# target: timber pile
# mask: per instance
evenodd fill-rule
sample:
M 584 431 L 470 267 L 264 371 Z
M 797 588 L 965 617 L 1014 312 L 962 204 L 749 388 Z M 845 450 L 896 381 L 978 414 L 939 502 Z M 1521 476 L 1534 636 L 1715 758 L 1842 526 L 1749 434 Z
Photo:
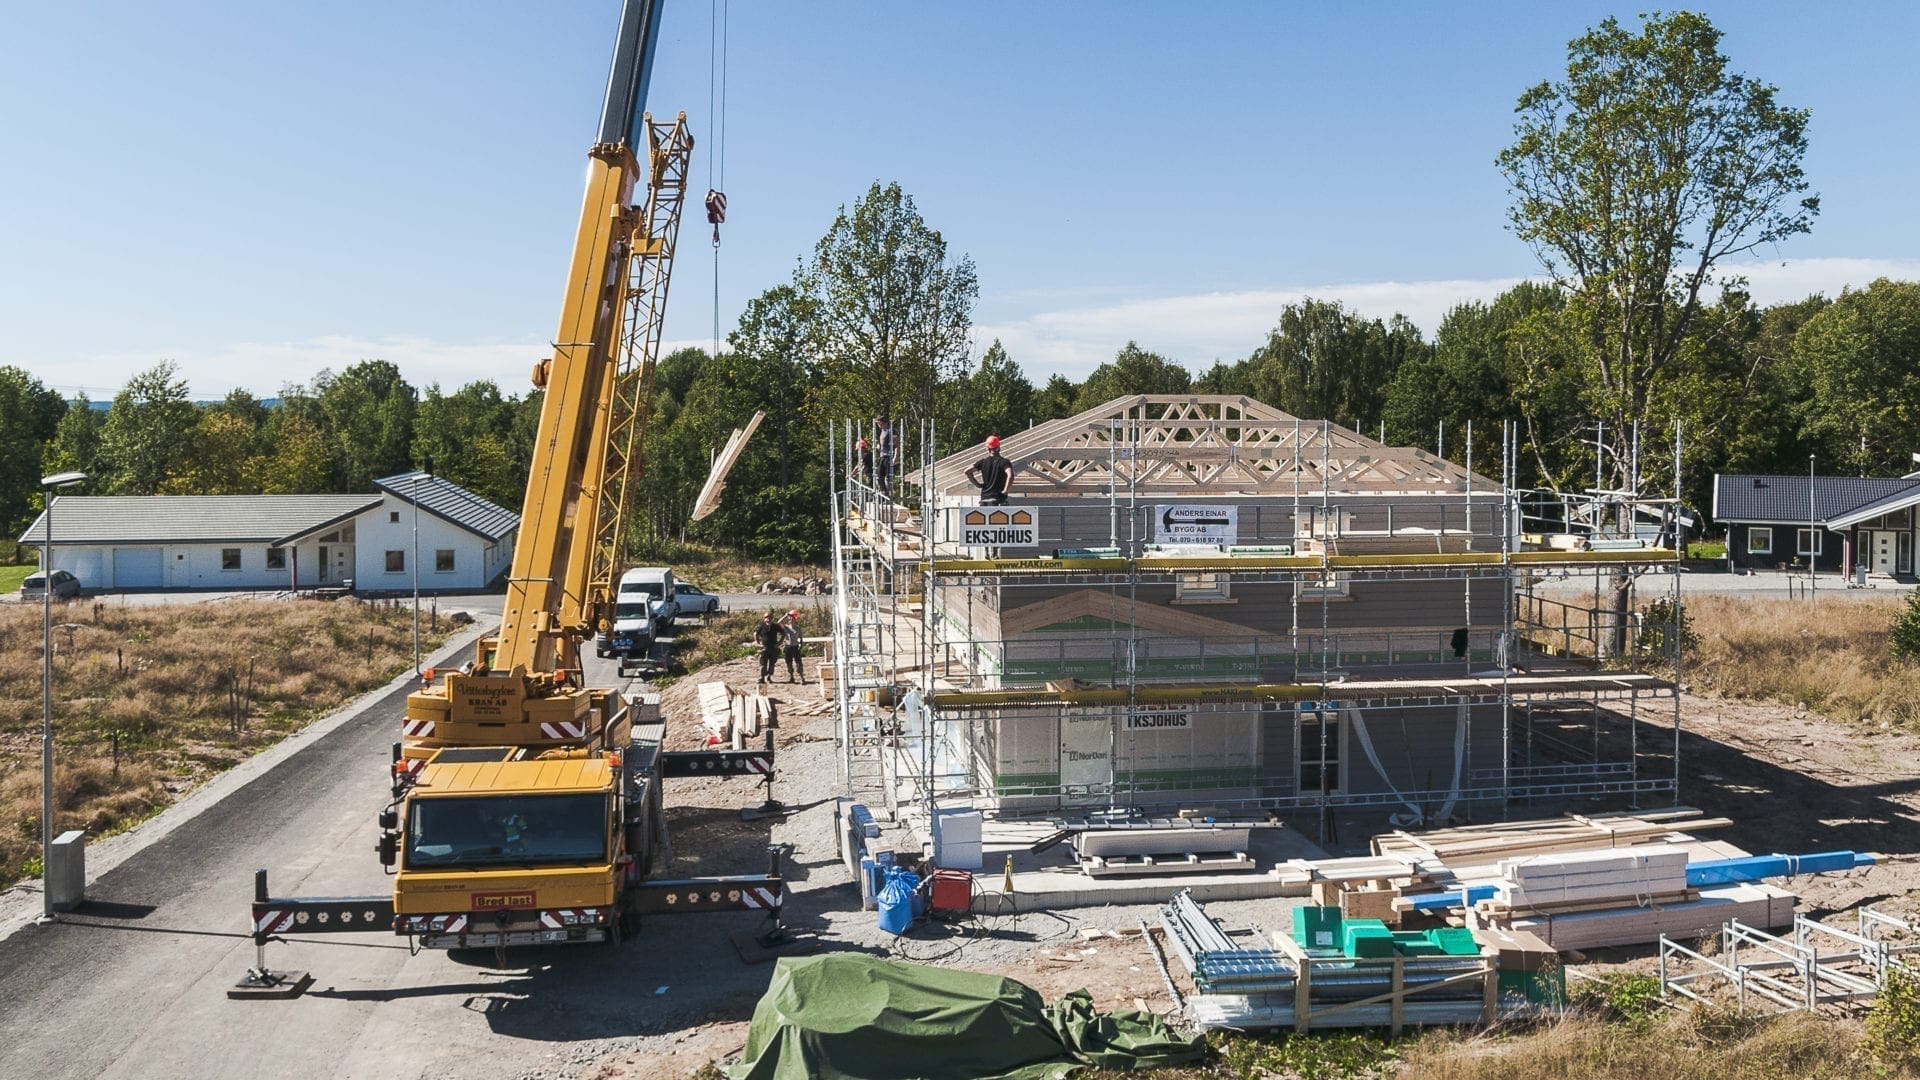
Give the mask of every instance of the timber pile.
M 773 699 L 763 694 L 738 692 L 723 682 L 712 681 L 700 684 L 697 691 L 702 726 L 708 732 L 708 744 L 730 746 L 735 749 L 744 749 L 746 740 L 757 736 L 764 730 L 777 725 L 777 707 Z
M 1688 851 L 1675 845 L 1644 845 L 1626 849 L 1612 849 L 1552 856 L 1531 856 L 1502 860 L 1498 865 L 1500 876 L 1494 899 L 1481 902 L 1515 910 L 1564 910 L 1579 906 L 1642 906 L 1656 898 L 1681 898 L 1687 891 Z
M 1503 859 L 1630 846 L 1688 838 L 1676 830 L 1676 822 L 1689 833 L 1732 825 L 1731 818 L 1703 818 L 1700 811 L 1687 807 L 1667 811 L 1641 814 L 1571 815 L 1562 818 L 1468 826 L 1417 833 L 1398 831 L 1377 836 L 1371 841 L 1375 855 L 1423 857 L 1455 868 L 1496 864 Z
M 1715 935 L 1731 919 L 1765 930 L 1792 924 L 1796 897 L 1789 891 L 1767 883 L 1751 883 L 1698 890 L 1697 899 L 1677 903 L 1568 912 L 1537 912 L 1510 918 L 1510 930 L 1531 932 L 1560 952 L 1655 942 L 1663 935 L 1674 939 Z

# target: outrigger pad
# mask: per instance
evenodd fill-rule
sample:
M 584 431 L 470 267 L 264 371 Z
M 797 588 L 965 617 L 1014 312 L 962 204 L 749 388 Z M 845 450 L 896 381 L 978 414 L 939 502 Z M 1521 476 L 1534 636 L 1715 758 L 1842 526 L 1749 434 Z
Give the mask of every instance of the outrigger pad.
M 247 975 L 228 990 L 227 995 L 230 999 L 251 1000 L 288 1000 L 301 996 L 314 982 L 312 975 L 304 971 L 249 971 Z
M 736 931 L 728 935 L 744 963 L 751 964 L 767 963 L 781 957 L 809 955 L 818 952 L 822 947 L 820 941 L 812 935 L 782 930 L 778 935 L 770 935 L 755 931 Z

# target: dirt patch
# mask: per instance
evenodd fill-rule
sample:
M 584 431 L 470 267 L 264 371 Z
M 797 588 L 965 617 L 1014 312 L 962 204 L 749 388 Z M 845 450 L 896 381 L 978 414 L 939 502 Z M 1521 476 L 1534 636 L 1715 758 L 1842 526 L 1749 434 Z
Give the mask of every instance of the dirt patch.
M 1682 800 L 1734 820 L 1733 827 L 1714 833 L 1750 851 L 1801 853 L 1849 848 L 1888 856 L 1873 868 L 1849 873 L 1808 876 L 1783 883 L 1803 896 L 1803 908 L 1817 913 L 1839 911 L 1920 889 L 1920 737 L 1884 721 L 1865 724 L 1828 719 L 1804 710 L 1690 694 L 1683 697 Z

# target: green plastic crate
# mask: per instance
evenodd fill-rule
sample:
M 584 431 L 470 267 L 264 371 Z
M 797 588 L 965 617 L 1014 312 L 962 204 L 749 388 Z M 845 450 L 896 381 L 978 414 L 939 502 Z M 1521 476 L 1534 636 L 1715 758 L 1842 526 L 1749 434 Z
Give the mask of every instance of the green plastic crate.
M 1563 1006 L 1568 1002 L 1564 968 L 1555 963 L 1544 970 L 1531 972 L 1510 970 L 1501 970 L 1498 974 L 1497 982 L 1500 993 L 1520 995 L 1533 1004 Z
M 1342 911 L 1337 907 L 1324 907 L 1305 905 L 1293 909 L 1293 938 L 1308 949 L 1342 949 L 1344 945 L 1342 933 Z
M 1480 947 L 1471 930 L 1460 927 L 1444 927 L 1426 931 L 1427 935 L 1432 944 L 1436 946 L 1442 954 L 1453 956 L 1476 956 L 1480 954 Z
M 1342 925 L 1342 951 L 1347 957 L 1362 958 L 1381 958 L 1393 956 L 1395 943 L 1393 932 L 1379 919 L 1354 919 L 1345 921 Z

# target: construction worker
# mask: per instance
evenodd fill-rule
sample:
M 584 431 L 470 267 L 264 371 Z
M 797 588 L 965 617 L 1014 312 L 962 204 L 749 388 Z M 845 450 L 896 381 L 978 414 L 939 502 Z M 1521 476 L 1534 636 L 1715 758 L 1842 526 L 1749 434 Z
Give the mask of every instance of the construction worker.
M 800 683 L 806 683 L 802 661 L 802 634 L 798 623 L 799 613 L 797 609 L 788 612 L 781 631 L 783 651 L 789 683 L 796 681 L 796 674 Z
M 770 609 L 764 613 L 762 622 L 756 629 L 755 639 L 761 650 L 759 680 L 763 683 L 770 682 L 779 658 L 782 638 L 782 633 L 775 621 L 775 613 Z
M 879 472 L 879 487 L 882 494 L 891 498 L 891 478 L 897 448 L 894 435 L 887 419 L 882 418 L 877 421 L 877 429 L 875 452 L 875 464 Z
M 863 436 L 857 444 L 858 475 L 861 481 L 869 487 L 873 484 L 873 477 L 874 455 L 868 440 Z
M 1015 469 L 1013 463 L 1000 454 L 1001 441 L 997 435 L 989 435 L 986 441 L 987 455 L 968 468 L 965 473 L 968 479 L 980 489 L 982 505 L 1002 505 L 1006 503 Z

